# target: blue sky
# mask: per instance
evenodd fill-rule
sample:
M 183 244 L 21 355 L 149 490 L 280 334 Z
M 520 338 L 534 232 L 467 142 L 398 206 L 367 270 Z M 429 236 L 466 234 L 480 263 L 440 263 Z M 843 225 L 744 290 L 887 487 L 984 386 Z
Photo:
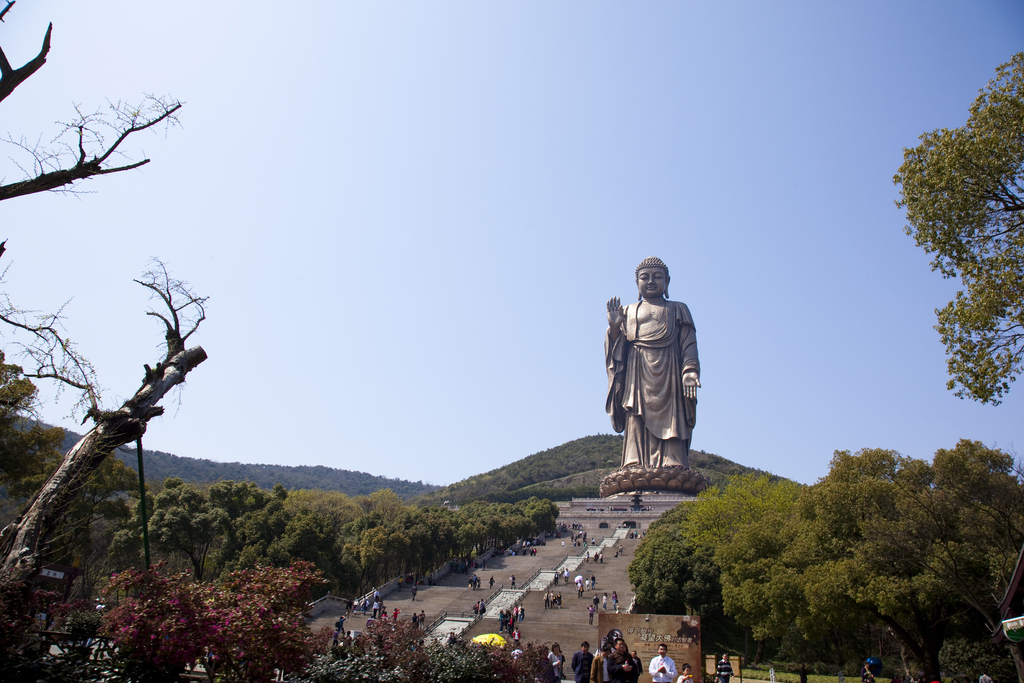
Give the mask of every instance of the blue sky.
M 583 436 L 612 431 L 604 409 L 603 333 L 607 298 L 633 299 L 635 264 L 655 254 L 672 268 L 671 297 L 688 303 L 698 328 L 703 382 L 693 446 L 809 484 L 825 474 L 834 450 L 885 447 L 923 459 L 965 437 L 1016 452 L 1024 443 L 1024 388 L 1016 386 L 998 408 L 958 399 L 945 388 L 947 369 L 933 314 L 958 288 L 930 270 L 927 256 L 905 235 L 892 176 L 921 132 L 964 124 L 969 105 L 999 65 L 1024 48 L 1024 6 L 1016 2 L 353 2 L 81 3 L 20 0 L 0 27 L 0 45 L 16 65 L 35 56 L 48 21 L 55 25 L 48 63 L 1 105 L 3 131 L 48 140 L 78 102 L 87 110 L 153 93 L 182 99 L 182 128 L 139 137 L 130 150 L 153 158 L 143 170 L 89 181 L 78 197 L 44 194 L 1 203 L 8 296 L 29 309 L 65 308 L 69 333 L 97 366 L 109 406 L 137 390 L 143 365 L 159 358 L 160 329 L 143 315 L 146 294 L 131 282 L 155 255 L 211 299 L 208 320 L 195 338 L 211 357 L 191 375 L 180 405 L 150 424 L 146 447 L 213 460 L 330 466 L 444 484 Z M 69 402 L 43 386 L 43 417 L 74 429 Z M 0 159 L 7 183 L 20 178 L 11 147 Z

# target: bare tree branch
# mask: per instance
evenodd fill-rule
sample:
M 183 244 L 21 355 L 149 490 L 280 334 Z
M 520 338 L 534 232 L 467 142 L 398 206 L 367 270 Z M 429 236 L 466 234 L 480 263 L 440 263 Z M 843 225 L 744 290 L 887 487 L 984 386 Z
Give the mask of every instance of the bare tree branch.
M 165 326 L 165 338 L 169 355 L 183 350 L 185 341 L 195 332 L 206 317 L 205 305 L 209 298 L 196 295 L 187 282 L 173 278 L 169 274 L 164 263 L 154 257 L 150 270 L 145 273 L 141 279 L 134 281 L 145 287 L 161 300 L 167 315 L 151 309 L 146 313 L 161 320 Z
M 113 157 L 124 157 L 120 147 L 128 137 L 163 123 L 168 127 L 180 124 L 177 114 L 183 104 L 176 100 L 149 95 L 139 106 L 130 106 L 122 102 L 109 103 L 109 111 L 85 114 L 76 105 L 76 117 L 72 122 L 63 124 L 63 129 L 53 141 L 58 144 L 58 149 L 29 144 L 24 138 L 18 140 L 8 137 L 7 142 L 29 153 L 32 158 L 32 170 L 25 169 L 27 178 L 21 181 L 0 186 L 0 201 L 45 191 L 71 191 L 76 182 L 95 176 L 132 170 L 150 162 L 148 158 L 119 165 L 109 164 Z M 69 134 L 76 138 L 74 143 L 64 142 L 60 139 Z M 113 142 L 107 143 L 104 133 L 115 135 Z
M 63 328 L 63 305 L 56 313 L 46 314 L 21 309 L 13 305 L 5 293 L 0 293 L 0 321 L 14 330 L 16 334 L 8 339 L 8 343 L 17 349 L 16 354 L 30 364 L 23 373 L 26 377 L 55 380 L 58 393 L 68 387 L 80 392 L 80 397 L 73 408 L 73 412 L 81 408 L 94 409 L 99 407 L 100 391 L 94 369 L 87 359 L 79 353 Z M 1 286 L 6 269 L 0 276 Z
M 22 83 L 37 71 L 46 61 L 46 57 L 50 49 L 52 26 L 52 22 L 48 27 L 44 37 L 41 49 L 38 55 L 19 69 L 14 69 L 0 47 L 0 101 L 5 99 Z M 0 14 L 0 20 L 10 10 L 14 3 L 10 1 Z

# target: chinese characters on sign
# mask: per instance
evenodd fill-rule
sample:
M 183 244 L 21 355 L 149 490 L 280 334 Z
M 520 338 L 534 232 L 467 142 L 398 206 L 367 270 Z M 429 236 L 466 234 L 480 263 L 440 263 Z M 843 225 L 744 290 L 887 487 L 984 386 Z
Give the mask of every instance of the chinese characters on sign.
M 670 615 L 618 614 L 600 613 L 598 626 L 601 639 L 623 638 L 630 651 L 636 651 L 643 664 L 639 683 L 651 683 L 652 679 L 647 667 L 652 658 L 658 655 L 659 645 L 665 644 L 668 650 L 667 654 L 673 661 L 677 671 L 681 671 L 684 664 L 691 664 L 694 683 L 702 683 L 702 661 L 700 627 L 700 618 L 695 616 Z

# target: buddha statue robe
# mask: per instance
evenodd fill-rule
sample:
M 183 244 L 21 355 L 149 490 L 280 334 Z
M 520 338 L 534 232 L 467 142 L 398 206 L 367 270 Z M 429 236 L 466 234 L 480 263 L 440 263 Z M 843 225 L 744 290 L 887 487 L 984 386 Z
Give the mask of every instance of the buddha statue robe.
M 652 302 L 646 300 L 625 306 L 625 320 L 621 325 L 619 335 L 613 340 L 610 331 L 606 333 L 605 347 L 606 365 L 609 380 L 606 407 L 615 431 L 624 434 L 622 467 L 633 465 L 649 468 L 668 466 L 688 467 L 689 444 L 695 421 L 696 399 L 685 399 L 682 379 L 685 372 L 700 373 L 695 327 L 688 307 L 681 302 L 658 299 Z

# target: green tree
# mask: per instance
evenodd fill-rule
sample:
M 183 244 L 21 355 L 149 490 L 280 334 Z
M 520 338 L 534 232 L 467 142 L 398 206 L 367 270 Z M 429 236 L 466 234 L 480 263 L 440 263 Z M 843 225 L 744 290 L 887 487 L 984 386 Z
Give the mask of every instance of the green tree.
M 455 513 L 446 508 L 429 507 L 418 509 L 414 516 L 413 524 L 409 529 L 409 533 L 417 560 L 415 569 L 421 574 L 425 574 L 437 568 L 457 554 L 457 537 Z
M 997 602 L 1005 591 L 1024 536 L 1024 494 L 1018 469 L 1010 456 L 975 442 L 961 441 L 955 449 L 938 451 L 933 464 L 881 449 L 835 453 L 828 476 L 805 490 L 787 514 L 768 513 L 743 525 L 715 554 L 722 573 L 726 611 L 754 628 L 758 635 L 781 635 L 789 622 L 795 623 L 806 639 L 823 639 L 860 621 L 884 624 L 920 663 L 927 676 L 939 675 L 940 652 L 950 630 L 970 615 L 992 629 L 998 622 Z
M 344 554 L 342 539 L 336 535 L 330 518 L 323 513 L 303 509 L 289 519 L 283 533 L 271 543 L 267 550 L 267 555 L 275 567 L 287 567 L 296 559 L 311 562 L 323 575 L 324 579 L 343 593 L 356 590 L 358 586 L 358 565 Z
M 791 514 L 792 504 L 778 509 L 769 509 L 737 530 L 715 553 L 716 562 L 722 569 L 722 598 L 725 612 L 735 618 L 737 622 L 751 629 L 751 634 L 759 644 L 755 663 L 760 663 L 766 639 L 779 638 L 786 634 L 806 603 L 801 574 L 787 562 L 787 554 L 799 536 L 800 521 Z
M 730 540 L 738 530 L 772 512 L 783 512 L 789 509 L 799 496 L 801 486 L 795 482 L 783 479 L 777 479 L 765 474 L 750 473 L 730 476 L 724 488 L 714 487 L 699 493 L 697 505 L 693 505 L 683 521 L 683 535 L 696 546 L 715 550 Z
M 238 561 L 245 548 L 253 541 L 253 537 L 265 536 L 265 527 L 261 524 L 252 524 L 255 516 L 266 522 L 267 515 L 262 514 L 272 501 L 277 501 L 276 509 L 280 510 L 282 506 L 279 500 L 266 491 L 251 482 L 237 482 L 229 480 L 215 483 L 210 488 L 208 494 L 210 504 L 224 512 L 223 523 L 224 538 L 215 555 L 215 562 L 219 573 L 223 571 L 232 571 L 238 568 Z M 262 550 L 274 539 L 266 538 Z M 255 564 L 245 564 L 244 567 L 251 567 Z
M 360 584 L 360 593 L 367 588 L 386 582 L 404 569 L 409 559 L 410 539 L 403 531 L 382 525 L 366 529 L 360 536 L 358 544 L 347 546 L 346 551 L 359 558 L 359 562 L 362 572 L 362 580 Z
M 356 500 L 366 513 L 376 513 L 384 524 L 394 525 L 399 524 L 411 509 L 399 496 L 390 489 L 380 489 L 364 497 L 360 497 Z
M 139 493 L 137 485 L 134 490 L 129 490 L 127 496 L 127 504 L 131 514 L 128 519 L 120 521 L 113 530 L 110 544 L 107 550 L 106 565 L 112 573 L 117 573 L 130 568 L 135 569 L 144 568 L 144 552 Z M 151 520 L 153 513 L 153 497 L 150 484 L 146 483 L 147 520 Z
M 30 419 L 38 391 L 31 381 L 23 376 L 21 367 L 4 363 L 4 354 L 0 351 L 0 486 L 7 486 L 9 497 L 27 496 L 36 490 L 23 491 L 17 485 L 18 481 L 41 470 L 47 462 L 58 460 L 62 455 L 59 450 L 64 437 L 63 428 L 46 428 Z
M 522 514 L 529 519 L 535 524 L 539 531 L 544 531 L 553 532 L 556 526 L 556 522 L 559 512 L 556 504 L 547 499 L 539 499 L 534 496 L 524 501 L 520 501 L 516 506 L 522 510 Z
M 638 547 L 628 568 L 629 579 L 634 588 L 639 611 L 667 614 L 698 614 L 704 619 L 712 619 L 722 614 L 722 595 L 719 570 L 711 549 L 696 547 L 682 536 L 681 525 L 688 512 L 687 505 L 683 504 L 662 516 L 649 530 L 643 541 Z
M 283 535 L 292 516 L 284 507 L 281 501 L 275 499 L 262 509 L 249 512 L 240 520 L 231 522 L 238 541 L 234 546 L 234 550 L 229 554 L 225 552 L 218 553 L 222 574 L 244 568 L 253 568 L 262 564 L 272 564 L 276 561 L 269 556 L 270 546 Z
M 784 614 L 768 608 L 763 601 L 773 596 L 760 589 L 760 580 L 769 569 L 767 556 L 759 556 L 747 574 L 742 573 L 744 557 L 732 554 L 737 547 L 747 549 L 745 542 L 735 543 L 737 537 L 747 538 L 753 529 L 764 528 L 769 539 L 778 534 L 780 521 L 786 518 L 799 496 L 802 488 L 798 483 L 764 474 L 749 473 L 727 477 L 724 488 L 716 486 L 701 493 L 696 504 L 691 507 L 681 526 L 681 535 L 694 550 L 698 558 L 712 556 L 721 572 L 721 600 L 724 610 L 741 625 L 750 628 L 757 643 L 755 662 L 759 664 L 763 656 L 766 638 L 781 636 L 789 626 Z
M 969 680 L 977 680 L 986 671 L 996 681 L 1009 681 L 1016 675 L 1012 659 L 1007 656 L 1006 648 L 1000 647 L 986 637 L 982 642 L 960 638 L 947 639 L 939 655 L 943 670 L 950 674 L 959 674 Z
M 939 654 L 952 619 L 965 608 L 963 601 L 928 570 L 925 557 L 938 539 L 925 534 L 915 539 L 919 529 L 904 511 L 915 507 L 918 491 L 927 478 L 928 464 L 882 449 L 866 449 L 853 456 L 848 452 L 836 452 L 829 474 L 802 496 L 799 504 L 802 525 L 792 553 L 786 558 L 791 566 L 802 572 L 803 590 L 808 604 L 797 620 L 808 638 L 818 637 L 829 628 L 854 618 L 867 618 L 883 622 L 917 659 L 928 677 L 939 677 Z M 907 544 L 899 548 L 885 547 L 897 537 Z
M 948 278 L 959 277 L 964 287 L 944 308 L 937 310 L 939 331 L 948 355 L 949 387 L 959 396 L 997 405 L 1021 371 L 1024 360 L 1024 53 L 1019 53 L 997 69 L 995 77 L 973 102 L 966 125 L 951 130 L 943 128 L 921 135 L 921 145 L 904 151 L 904 161 L 893 181 L 902 188 L 897 205 L 907 210 L 907 232 L 932 258 L 932 268 Z
M 186 557 L 192 565 L 194 578 L 198 581 L 202 581 L 206 568 L 206 561 L 210 551 L 229 518 L 223 510 L 212 505 L 207 496 L 194 486 L 174 477 L 164 481 L 164 490 L 154 499 L 154 512 L 150 523 L 151 537 L 159 548 Z
M 327 491 L 319 489 L 298 489 L 288 491 L 284 502 L 285 508 L 292 511 L 305 510 L 316 511 L 329 517 L 336 534 L 341 535 L 345 526 L 360 516 L 361 510 L 355 499 L 343 493 L 336 491 Z

